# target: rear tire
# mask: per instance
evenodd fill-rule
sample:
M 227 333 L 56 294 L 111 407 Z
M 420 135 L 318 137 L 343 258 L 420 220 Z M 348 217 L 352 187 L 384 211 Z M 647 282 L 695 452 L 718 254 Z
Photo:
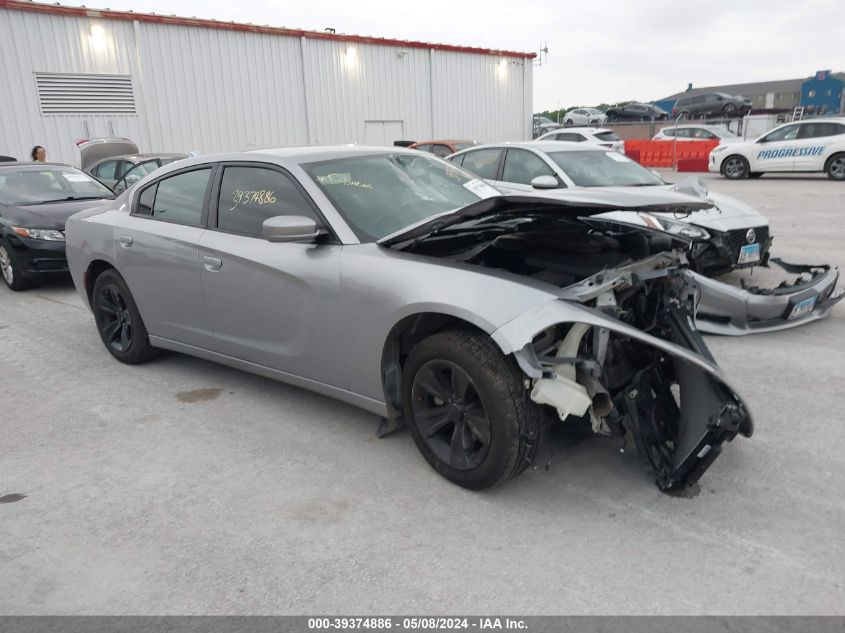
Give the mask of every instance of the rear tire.
M 98 331 L 104 344 L 113 357 L 126 364 L 140 364 L 155 356 L 156 350 L 150 344 L 148 334 L 136 304 L 126 283 L 116 270 L 110 269 L 101 273 L 95 282 L 92 299 L 92 306 Z
M 524 377 L 513 359 L 505 357 L 488 336 L 470 331 L 455 330 L 432 335 L 419 343 L 412 349 L 403 368 L 403 409 L 408 428 L 419 450 L 434 470 L 450 481 L 465 488 L 476 490 L 489 488 L 519 474 L 532 462 L 537 447 L 541 414 L 538 405 L 530 401 L 523 383 Z
M 832 155 L 828 161 L 825 168 L 825 171 L 829 178 L 839 181 L 845 181 L 845 153 Z
M 13 291 L 20 291 L 28 288 L 31 284 L 31 280 L 23 275 L 16 255 L 14 249 L 10 247 L 6 241 L 0 238 L 0 275 L 9 289 Z
M 742 179 L 748 177 L 750 172 L 749 162 L 744 157 L 737 155 L 732 155 L 725 158 L 722 164 L 721 171 L 724 176 L 729 179 Z

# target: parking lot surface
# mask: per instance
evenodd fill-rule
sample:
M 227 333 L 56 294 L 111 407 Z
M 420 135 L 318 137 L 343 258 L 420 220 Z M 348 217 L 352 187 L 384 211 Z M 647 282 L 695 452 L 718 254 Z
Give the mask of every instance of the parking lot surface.
M 27 495 L 19 501 L 0 504 L 0 614 L 255 614 L 332 613 L 707 614 L 845 614 L 845 476 L 843 396 L 845 381 L 845 304 L 827 320 L 790 331 L 739 338 L 707 338 L 716 357 L 751 406 L 757 426 L 753 439 L 736 438 L 686 498 L 661 494 L 631 451 L 620 452 L 620 442 L 559 427 L 532 471 L 495 490 L 475 494 L 446 482 L 427 467 L 406 431 L 378 440 L 376 417 L 330 399 L 190 357 L 169 354 L 140 367 L 123 366 L 111 358 L 100 343 L 91 316 L 68 279 L 16 294 L 0 286 L 0 382 L 3 398 L 0 428 L 0 495 Z M 702 174 L 705 184 L 753 205 L 771 219 L 774 253 L 788 261 L 845 265 L 845 185 L 820 177 L 788 177 L 732 182 Z

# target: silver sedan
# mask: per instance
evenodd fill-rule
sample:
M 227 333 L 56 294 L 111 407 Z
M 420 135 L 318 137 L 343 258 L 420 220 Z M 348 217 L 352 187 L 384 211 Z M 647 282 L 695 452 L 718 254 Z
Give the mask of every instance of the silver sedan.
M 461 486 L 479 490 L 509 479 L 529 467 L 550 424 L 587 424 L 597 433 L 631 438 L 661 489 L 690 485 L 710 466 L 725 441 L 753 432 L 750 412 L 715 363 L 691 320 L 695 291 L 687 280 L 685 254 L 649 242 L 656 233 L 646 228 L 615 232 L 587 216 L 620 208 L 586 194 L 579 202 L 504 195 L 460 168 L 433 156 L 399 148 L 313 147 L 210 156 L 185 160 L 155 171 L 104 208 L 76 214 L 67 223 L 67 255 L 76 287 L 92 310 L 103 345 L 118 361 L 140 364 L 162 348 L 187 353 L 332 396 L 380 415 L 384 432 L 406 424 L 423 456 L 438 473 Z

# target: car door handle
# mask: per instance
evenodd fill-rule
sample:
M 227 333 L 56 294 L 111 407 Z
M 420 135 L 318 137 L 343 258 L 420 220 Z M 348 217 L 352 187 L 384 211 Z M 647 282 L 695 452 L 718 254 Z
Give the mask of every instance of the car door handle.
M 203 266 L 208 270 L 213 272 L 221 269 L 223 263 L 221 259 L 215 257 L 205 256 L 202 259 Z
M 133 237 L 129 236 L 119 236 L 119 240 L 120 244 L 124 247 L 130 247 L 133 243 L 134 242 Z

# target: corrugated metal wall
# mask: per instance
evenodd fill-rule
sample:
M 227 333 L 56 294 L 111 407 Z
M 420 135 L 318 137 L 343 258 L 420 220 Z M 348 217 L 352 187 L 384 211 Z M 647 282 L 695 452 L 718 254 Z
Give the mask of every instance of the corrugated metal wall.
M 34 144 L 46 145 L 50 160 L 75 163 L 74 140 L 113 135 L 133 138 L 142 151 L 228 151 L 285 145 L 365 142 L 365 121 L 401 121 L 403 139 L 468 138 L 484 141 L 530 139 L 532 104 L 532 61 L 527 59 L 315 39 L 219 29 L 59 15 L 0 9 L 0 85 L 12 87 L 0 101 L 0 153 L 24 158 Z M 35 88 L 34 72 L 94 73 L 130 75 L 134 90 L 138 115 L 41 115 Z M 92 26 L 99 38 L 92 37 Z

